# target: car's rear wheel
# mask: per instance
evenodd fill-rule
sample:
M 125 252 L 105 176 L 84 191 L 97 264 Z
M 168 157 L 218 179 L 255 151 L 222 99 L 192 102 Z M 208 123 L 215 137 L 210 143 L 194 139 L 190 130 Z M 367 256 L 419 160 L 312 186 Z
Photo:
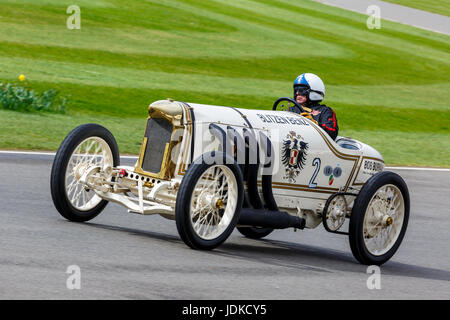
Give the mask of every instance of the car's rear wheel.
M 238 221 L 243 200 L 243 188 L 242 175 L 239 167 L 236 163 L 228 164 L 207 164 L 202 160 L 196 161 L 190 165 L 183 179 L 178 191 L 175 210 L 176 225 L 181 238 L 187 245 L 194 249 L 203 249 L 207 250 L 212 249 L 218 246 L 226 240 L 232 232 Z
M 349 228 L 349 240 L 351 249 L 354 256 L 357 260 L 363 264 L 372 265 L 381 265 L 390 259 L 398 249 L 402 241 L 406 231 L 409 217 L 409 193 L 406 184 L 400 176 L 392 172 L 385 171 L 377 174 L 370 178 L 363 187 L 355 201 L 352 211 Z
M 51 174 L 51 193 L 54 204 L 59 213 L 65 218 L 71 221 L 81 222 L 90 220 L 99 214 L 104 208 L 107 205 L 108 201 L 102 199 L 92 190 L 86 189 L 84 185 L 80 182 L 80 178 L 89 167 L 98 166 L 102 168 L 119 166 L 120 162 L 118 147 L 113 135 L 105 128 L 96 124 L 86 124 L 78 127 L 69 133 L 62 143 L 58 150 L 53 163 Z

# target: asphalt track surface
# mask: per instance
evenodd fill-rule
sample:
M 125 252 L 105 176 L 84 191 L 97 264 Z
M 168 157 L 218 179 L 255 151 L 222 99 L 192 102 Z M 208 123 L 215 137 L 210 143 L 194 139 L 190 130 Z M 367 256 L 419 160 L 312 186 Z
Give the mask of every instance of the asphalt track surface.
M 387 2 L 376 0 L 314 0 L 329 5 L 365 14 L 367 14 L 367 7 L 374 5 L 379 6 L 380 10 L 381 18 L 405 24 L 432 31 L 450 35 L 450 18 L 446 16 L 436 14 Z
M 51 199 L 49 182 L 53 156 L 28 154 L 0 154 L 0 259 L 0 299 L 394 299 L 450 299 L 450 228 L 449 209 L 450 171 L 430 171 L 398 170 L 409 186 L 412 206 L 409 226 L 404 240 L 399 250 L 390 261 L 381 267 L 381 289 L 368 290 L 366 282 L 368 278 L 367 267 L 357 263 L 352 256 L 347 237 L 328 233 L 320 225 L 317 229 L 300 231 L 286 230 L 275 231 L 264 240 L 253 240 L 242 237 L 237 231 L 218 249 L 209 252 L 190 250 L 179 238 L 174 221 L 158 216 L 145 216 L 129 213 L 121 206 L 110 203 L 99 216 L 87 223 L 73 223 L 62 218 L 54 207 Z M 81 289 L 67 290 L 66 282 L 69 276 L 66 272 L 69 265 L 78 265 L 81 271 Z M 132 165 L 134 161 L 127 159 L 121 163 Z

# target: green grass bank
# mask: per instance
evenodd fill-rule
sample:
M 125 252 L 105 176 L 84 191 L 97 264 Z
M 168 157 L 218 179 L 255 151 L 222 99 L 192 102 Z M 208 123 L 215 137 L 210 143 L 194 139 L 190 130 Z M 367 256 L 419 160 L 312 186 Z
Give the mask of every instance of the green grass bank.
M 447 36 L 383 20 L 382 29 L 369 31 L 366 26 L 366 16 L 310 1 L 264 0 L 247 1 L 229 0 L 152 1 L 118 0 L 78 1 L 81 11 L 81 30 L 70 30 L 66 28 L 67 8 L 73 2 L 62 0 L 0 0 L 0 82 L 16 82 L 21 73 L 27 77 L 27 85 L 38 91 L 57 89 L 61 95 L 68 98 L 65 115 L 22 113 L 0 110 L 0 149 L 56 150 L 65 135 L 78 124 L 96 122 L 109 128 L 117 138 L 122 153 L 138 153 L 144 128 L 147 106 L 153 101 L 169 97 L 184 101 L 249 108 L 269 109 L 279 96 L 292 96 L 292 82 L 299 73 L 312 72 L 321 76 L 326 85 L 325 103 L 336 111 L 340 128 L 340 135 L 353 137 L 378 148 L 388 164 L 450 167 L 450 107 L 448 103 L 450 88 L 450 40 Z

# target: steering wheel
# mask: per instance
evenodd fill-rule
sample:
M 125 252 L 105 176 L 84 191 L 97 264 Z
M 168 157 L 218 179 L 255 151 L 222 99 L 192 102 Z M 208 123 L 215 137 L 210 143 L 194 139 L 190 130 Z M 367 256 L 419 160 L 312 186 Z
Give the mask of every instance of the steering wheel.
M 285 111 L 289 111 L 299 113 L 299 114 L 305 112 L 305 111 L 302 107 L 298 102 L 291 98 L 285 97 L 281 97 L 274 102 L 272 110 Z M 287 102 L 287 104 L 283 104 L 282 102 Z

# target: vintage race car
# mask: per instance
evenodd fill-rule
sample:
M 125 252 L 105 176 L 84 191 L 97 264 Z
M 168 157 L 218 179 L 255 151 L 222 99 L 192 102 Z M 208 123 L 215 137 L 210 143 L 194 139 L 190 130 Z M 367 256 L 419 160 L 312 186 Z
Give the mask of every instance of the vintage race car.
M 131 213 L 156 214 L 175 221 L 181 239 L 190 247 L 196 249 L 213 249 L 225 241 L 236 227 L 244 236 L 256 239 L 266 236 L 278 228 L 313 229 L 322 223 L 327 231 L 348 236 L 353 255 L 360 263 L 380 265 L 390 259 L 399 247 L 406 231 L 409 215 L 409 192 L 403 179 L 393 172 L 385 171 L 383 158 L 375 149 L 357 140 L 338 136 L 335 141 L 313 121 L 301 115 L 302 107 L 290 98 L 279 98 L 271 110 L 255 110 L 180 102 L 170 99 L 153 102 L 148 109 L 149 114 L 138 160 L 134 167 L 120 165 L 118 146 L 112 134 L 105 128 L 96 124 L 81 125 L 69 133 L 60 146 L 54 160 L 51 175 L 51 193 L 55 207 L 63 217 L 76 222 L 88 221 L 98 215 L 110 201 L 124 205 Z

